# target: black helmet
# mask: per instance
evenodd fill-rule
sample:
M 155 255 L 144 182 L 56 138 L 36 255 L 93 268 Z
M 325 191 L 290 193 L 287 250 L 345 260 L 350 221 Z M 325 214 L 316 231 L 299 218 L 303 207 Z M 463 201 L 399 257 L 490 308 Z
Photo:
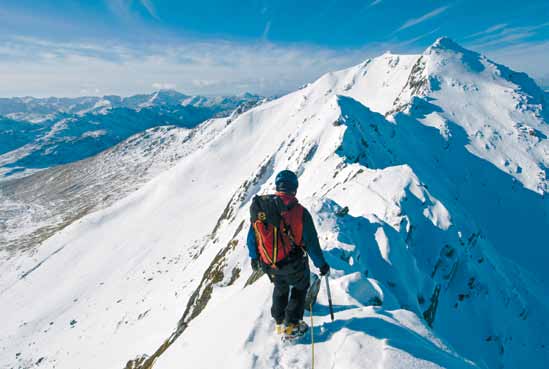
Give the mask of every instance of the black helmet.
M 298 186 L 298 179 L 295 173 L 289 170 L 283 170 L 277 174 L 275 181 L 276 190 L 280 192 L 291 193 L 296 193 Z

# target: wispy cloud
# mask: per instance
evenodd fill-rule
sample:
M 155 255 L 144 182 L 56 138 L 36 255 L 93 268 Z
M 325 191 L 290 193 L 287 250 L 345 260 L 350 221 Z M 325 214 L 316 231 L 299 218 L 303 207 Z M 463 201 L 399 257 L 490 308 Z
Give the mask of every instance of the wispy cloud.
M 109 10 L 120 19 L 127 22 L 133 22 L 139 19 L 139 15 L 135 7 L 136 5 L 141 7 L 149 16 L 157 20 L 161 20 L 158 14 L 155 6 L 152 0 L 104 0 Z
M 404 47 L 406 46 L 415 44 L 416 42 L 425 38 L 432 35 L 438 34 L 439 30 L 440 32 L 440 27 L 438 27 L 430 31 L 417 36 L 410 39 L 398 42 L 399 47 Z
M 539 30 L 549 27 L 549 22 L 529 26 L 515 27 L 502 26 L 492 30 L 489 32 L 480 32 L 475 36 L 472 35 L 465 38 L 472 40 L 467 45 L 472 48 L 483 49 L 494 47 L 499 47 L 507 45 L 507 44 L 525 40 L 536 35 Z
M 531 77 L 538 78 L 545 76 L 549 77 L 547 70 L 547 65 L 549 65 L 549 41 L 544 41 L 520 43 L 487 50 L 479 49 L 479 51 L 486 53 L 487 56 L 498 62 L 506 65 L 516 70 L 528 73 Z
M 156 8 L 153 3 L 152 0 L 140 0 L 141 5 L 146 9 L 150 16 L 157 20 L 160 20 L 160 18 L 157 13 Z
M 151 86 L 154 90 L 169 89 L 176 89 L 177 85 L 173 83 L 163 82 L 153 82 Z
M 129 6 L 130 8 L 131 1 L 127 0 L 104 0 L 109 10 L 114 14 L 119 17 L 124 18 L 130 18 L 130 11 Z
M 450 6 L 444 6 L 433 10 L 417 18 L 413 18 L 408 20 L 401 26 L 395 31 L 395 33 L 414 26 L 424 22 L 430 19 L 435 17 L 440 14 L 446 11 Z
M 468 39 L 477 37 L 492 33 L 502 29 L 506 27 L 508 25 L 505 23 L 501 23 L 503 24 L 497 24 L 490 27 L 482 31 L 471 34 L 465 37 L 464 39 Z
M 263 40 L 267 40 L 269 32 L 270 32 L 271 24 L 271 20 L 268 20 L 265 25 L 264 30 L 262 34 L 262 38 Z
M 382 3 L 383 0 L 375 0 L 371 2 L 369 6 L 371 7 L 373 6 L 380 5 L 378 4 Z
M 111 94 L 128 95 L 169 86 L 176 86 L 184 92 L 192 94 L 219 94 L 249 91 L 269 95 L 292 90 L 303 84 L 314 80 L 324 73 L 356 64 L 367 58 L 381 53 L 379 49 L 339 50 L 309 46 L 284 46 L 261 42 L 251 44 L 223 41 L 197 41 L 187 40 L 183 42 L 134 47 L 128 44 L 104 43 L 61 43 L 29 37 L 5 38 L 0 38 L 0 96 L 34 95 L 39 96 L 76 96 L 85 91 L 101 94 Z

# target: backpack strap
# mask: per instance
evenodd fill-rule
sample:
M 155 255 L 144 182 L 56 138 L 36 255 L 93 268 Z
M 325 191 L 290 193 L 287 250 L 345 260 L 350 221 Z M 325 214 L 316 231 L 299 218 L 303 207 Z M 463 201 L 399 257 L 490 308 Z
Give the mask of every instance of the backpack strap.
M 262 221 L 258 220 L 253 223 L 254 230 L 256 234 L 256 240 L 263 252 L 262 253 L 265 257 L 273 269 L 277 269 L 276 263 L 278 247 L 277 242 L 277 227 L 274 227 L 274 235 L 273 252 L 273 256 L 271 257 L 268 252 L 264 244 L 262 236 L 258 228 L 258 222 L 260 223 Z
M 283 218 L 282 222 L 284 227 L 284 229 L 283 230 L 290 240 L 291 242 L 292 249 L 299 247 L 296 242 L 291 229 L 290 225 L 286 224 L 286 223 Z
M 298 245 L 293 235 L 293 233 L 290 225 L 286 223 L 286 222 L 283 215 L 284 212 L 288 212 L 292 209 L 298 205 L 297 201 L 295 202 L 291 202 L 287 207 L 286 205 L 286 210 L 283 212 L 281 212 L 281 216 L 282 222 L 284 227 L 283 230 L 290 240 L 292 245 L 292 250 L 297 248 L 299 247 L 303 248 L 302 245 Z

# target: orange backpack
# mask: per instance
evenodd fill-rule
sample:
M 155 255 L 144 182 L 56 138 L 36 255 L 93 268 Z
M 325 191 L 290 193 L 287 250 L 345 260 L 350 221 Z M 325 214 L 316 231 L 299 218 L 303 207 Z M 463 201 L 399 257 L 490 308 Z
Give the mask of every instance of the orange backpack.
M 297 201 L 291 202 L 286 205 L 282 199 L 276 195 L 263 195 L 254 197 L 250 208 L 251 222 L 255 232 L 256 240 L 261 261 L 272 268 L 276 269 L 279 262 L 283 260 L 297 247 L 301 247 L 303 208 Z

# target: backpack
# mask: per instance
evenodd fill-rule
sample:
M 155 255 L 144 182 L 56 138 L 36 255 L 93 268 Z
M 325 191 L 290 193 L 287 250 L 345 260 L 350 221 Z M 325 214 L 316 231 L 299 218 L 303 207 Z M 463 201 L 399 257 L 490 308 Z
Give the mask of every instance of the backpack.
M 276 195 L 261 195 L 253 198 L 250 209 L 251 223 L 254 229 L 259 254 L 262 262 L 272 268 L 277 269 L 277 263 L 285 259 L 295 249 L 302 246 L 296 244 L 289 225 L 284 219 L 286 214 L 296 206 L 296 203 L 286 206 L 281 198 Z

